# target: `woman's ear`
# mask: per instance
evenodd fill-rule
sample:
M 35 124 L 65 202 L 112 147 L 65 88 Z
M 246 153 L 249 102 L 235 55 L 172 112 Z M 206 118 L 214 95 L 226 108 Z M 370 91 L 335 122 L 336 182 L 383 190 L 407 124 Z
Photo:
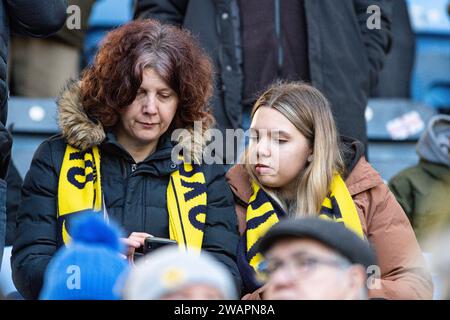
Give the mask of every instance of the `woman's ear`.
M 308 149 L 309 153 L 309 157 L 308 155 L 307 160 L 309 163 L 313 161 L 314 157 L 314 155 L 313 142 L 309 141 L 309 147 Z

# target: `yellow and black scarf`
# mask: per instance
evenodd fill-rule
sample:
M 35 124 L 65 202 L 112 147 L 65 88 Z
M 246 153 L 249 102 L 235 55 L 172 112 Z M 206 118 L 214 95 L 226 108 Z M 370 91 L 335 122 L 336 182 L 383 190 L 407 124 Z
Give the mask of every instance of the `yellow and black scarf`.
M 102 212 L 107 219 L 106 211 L 103 207 L 103 197 L 100 172 L 101 159 L 99 149 L 95 147 L 82 151 L 67 145 L 59 177 L 58 194 L 58 241 L 60 245 L 65 245 L 70 241 L 70 237 L 67 224 L 68 218 L 75 214 L 90 211 Z M 167 206 L 169 217 L 169 230 L 170 238 L 178 242 L 180 247 L 190 251 L 199 253 L 202 246 L 207 204 L 207 191 L 205 178 L 203 173 L 198 165 L 184 163 L 170 175 L 170 179 L 167 189 Z
M 102 210 L 102 195 L 100 171 L 100 155 L 97 147 L 91 148 L 81 151 L 67 144 L 64 156 L 59 177 L 58 190 L 58 209 L 57 213 L 58 229 L 58 245 L 67 244 L 70 240 L 70 236 L 68 230 L 68 219 L 71 215 L 88 211 L 95 211 L 97 212 Z
M 257 251 L 259 240 L 267 231 L 281 219 L 287 215 L 282 210 L 253 180 L 252 185 L 253 192 L 248 205 L 246 217 L 247 227 L 244 235 L 245 243 L 242 244 L 246 246 L 245 259 L 252 269 L 256 271 L 259 264 L 263 259 L 261 254 Z M 347 228 L 353 231 L 362 238 L 364 238 L 362 227 L 355 205 L 345 183 L 339 174 L 336 174 L 331 183 L 329 195 L 324 200 L 320 212 L 319 217 L 325 219 L 333 220 L 339 223 L 343 223 Z

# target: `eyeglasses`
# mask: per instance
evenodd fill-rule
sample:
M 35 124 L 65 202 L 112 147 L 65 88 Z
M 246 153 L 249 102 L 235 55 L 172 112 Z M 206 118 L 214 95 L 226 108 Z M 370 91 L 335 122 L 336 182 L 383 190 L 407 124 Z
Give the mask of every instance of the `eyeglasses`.
M 321 266 L 327 266 L 337 268 L 347 268 L 351 264 L 343 259 L 329 259 L 318 257 L 301 252 L 292 255 L 288 260 L 284 261 L 273 258 L 262 261 L 258 267 L 258 277 L 260 281 L 265 282 L 275 273 L 286 267 L 290 267 L 290 269 L 296 276 L 301 277 L 308 276 L 318 269 Z

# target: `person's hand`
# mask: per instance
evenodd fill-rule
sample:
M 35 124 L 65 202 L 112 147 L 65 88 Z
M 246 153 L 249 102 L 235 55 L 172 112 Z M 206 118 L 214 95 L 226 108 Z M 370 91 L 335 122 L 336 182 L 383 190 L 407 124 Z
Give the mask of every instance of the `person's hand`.
M 0 121 L 0 179 L 6 179 L 6 175 L 8 170 L 11 154 L 12 141 L 12 137 Z
M 264 292 L 269 284 L 267 283 L 252 293 L 247 294 L 240 299 L 242 300 L 263 300 L 263 296 Z
M 127 246 L 127 258 L 130 263 L 133 263 L 134 261 L 133 259 L 136 248 L 137 249 L 144 245 L 145 239 L 148 237 L 153 237 L 153 236 L 147 233 L 136 232 L 132 232 L 128 238 L 121 238 L 122 242 Z

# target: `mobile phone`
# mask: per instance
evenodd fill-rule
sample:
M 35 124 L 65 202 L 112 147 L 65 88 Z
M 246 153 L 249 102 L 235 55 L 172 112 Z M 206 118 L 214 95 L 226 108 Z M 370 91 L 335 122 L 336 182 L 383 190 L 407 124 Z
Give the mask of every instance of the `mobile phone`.
M 177 245 L 177 242 L 174 240 L 165 238 L 155 237 L 147 237 L 144 242 L 144 246 L 143 251 L 144 255 L 165 246 L 170 245 Z

